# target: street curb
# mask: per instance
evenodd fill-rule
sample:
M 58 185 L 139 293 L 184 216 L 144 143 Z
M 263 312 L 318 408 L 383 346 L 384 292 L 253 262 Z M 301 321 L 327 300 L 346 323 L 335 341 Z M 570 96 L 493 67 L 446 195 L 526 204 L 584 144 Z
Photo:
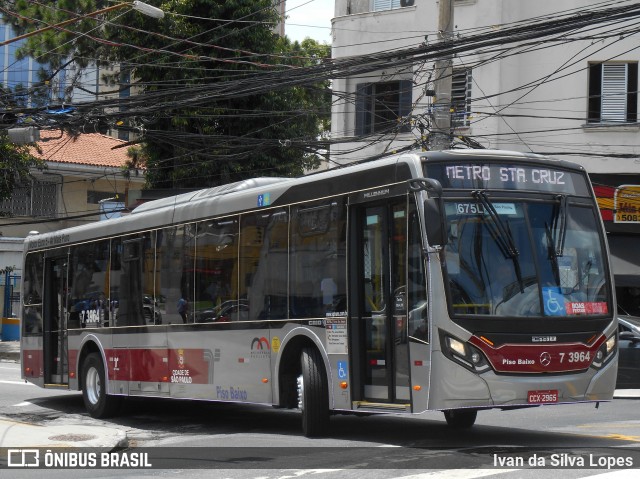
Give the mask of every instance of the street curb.
M 9 447 L 14 448 L 26 447 L 35 448 L 52 447 L 61 448 L 105 448 L 111 450 L 128 447 L 129 441 L 126 431 L 106 426 L 92 426 L 84 424 L 47 425 L 19 422 L 6 417 L 0 416 L 0 447 L 5 448 Z
M 0 360 L 20 362 L 20 345 L 19 341 L 0 341 Z
M 18 352 L 17 354 L 10 353 L 0 353 L 0 360 L 4 361 L 8 361 L 19 362 L 20 357 Z

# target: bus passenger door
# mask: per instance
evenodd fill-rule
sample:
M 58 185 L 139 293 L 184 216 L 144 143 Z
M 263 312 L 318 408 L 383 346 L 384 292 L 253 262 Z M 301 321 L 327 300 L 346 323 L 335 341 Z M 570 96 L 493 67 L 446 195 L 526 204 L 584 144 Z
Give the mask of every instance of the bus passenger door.
M 44 374 L 44 385 L 68 385 L 67 332 L 67 292 L 68 288 L 67 273 L 68 260 L 66 256 L 46 259 L 45 268 L 45 297 L 43 320 L 44 338 L 43 342 Z
M 352 266 L 350 283 L 354 289 L 351 294 L 351 345 L 355 384 L 354 400 L 369 403 L 389 403 L 389 408 L 404 407 L 410 402 L 408 357 L 406 280 L 407 208 L 407 197 L 399 197 L 388 203 L 378 203 L 354 208 L 352 222 L 355 232 L 351 245 Z

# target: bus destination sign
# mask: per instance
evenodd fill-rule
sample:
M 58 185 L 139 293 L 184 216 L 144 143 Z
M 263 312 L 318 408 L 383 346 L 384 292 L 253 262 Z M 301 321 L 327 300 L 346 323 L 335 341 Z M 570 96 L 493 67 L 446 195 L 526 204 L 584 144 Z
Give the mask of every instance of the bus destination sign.
M 589 191 L 584 178 L 581 174 L 564 170 L 537 166 L 498 163 L 486 164 L 473 163 L 463 164 L 434 164 L 425 164 L 426 173 L 428 177 L 436 179 L 447 189 L 506 189 L 511 190 L 562 191 L 566 194 L 575 195 L 588 195 Z

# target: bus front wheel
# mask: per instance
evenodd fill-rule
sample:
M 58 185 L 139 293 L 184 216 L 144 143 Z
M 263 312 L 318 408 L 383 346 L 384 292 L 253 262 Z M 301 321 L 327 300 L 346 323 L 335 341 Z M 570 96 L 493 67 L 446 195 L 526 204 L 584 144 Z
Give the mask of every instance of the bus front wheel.
M 459 429 L 464 429 L 469 428 L 473 426 L 476 420 L 477 416 L 477 410 L 471 409 L 459 409 L 455 410 L 448 410 L 444 411 L 444 414 L 447 424 L 451 427 Z
M 305 347 L 301 353 L 301 375 L 298 379 L 298 405 L 302 413 L 302 423 L 304 435 L 308 437 L 315 437 L 323 435 L 327 432 L 329 420 L 328 393 L 328 388 L 324 365 L 322 358 L 318 350 L 313 347 Z
M 90 353 L 83 362 L 82 370 L 83 388 L 83 398 L 85 407 L 91 416 L 95 418 L 106 418 L 115 414 L 120 403 L 120 397 L 108 395 L 106 392 L 106 385 L 104 365 L 100 354 L 96 353 Z

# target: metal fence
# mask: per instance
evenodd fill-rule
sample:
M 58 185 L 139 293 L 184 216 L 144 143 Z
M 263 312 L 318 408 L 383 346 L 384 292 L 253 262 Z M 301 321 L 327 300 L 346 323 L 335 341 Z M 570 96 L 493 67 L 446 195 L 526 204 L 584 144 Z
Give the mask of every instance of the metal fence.
M 5 274 L 0 276 L 0 291 L 2 291 L 2 317 L 7 318 L 17 317 L 19 312 L 20 300 L 20 294 L 21 276 L 6 272 Z

